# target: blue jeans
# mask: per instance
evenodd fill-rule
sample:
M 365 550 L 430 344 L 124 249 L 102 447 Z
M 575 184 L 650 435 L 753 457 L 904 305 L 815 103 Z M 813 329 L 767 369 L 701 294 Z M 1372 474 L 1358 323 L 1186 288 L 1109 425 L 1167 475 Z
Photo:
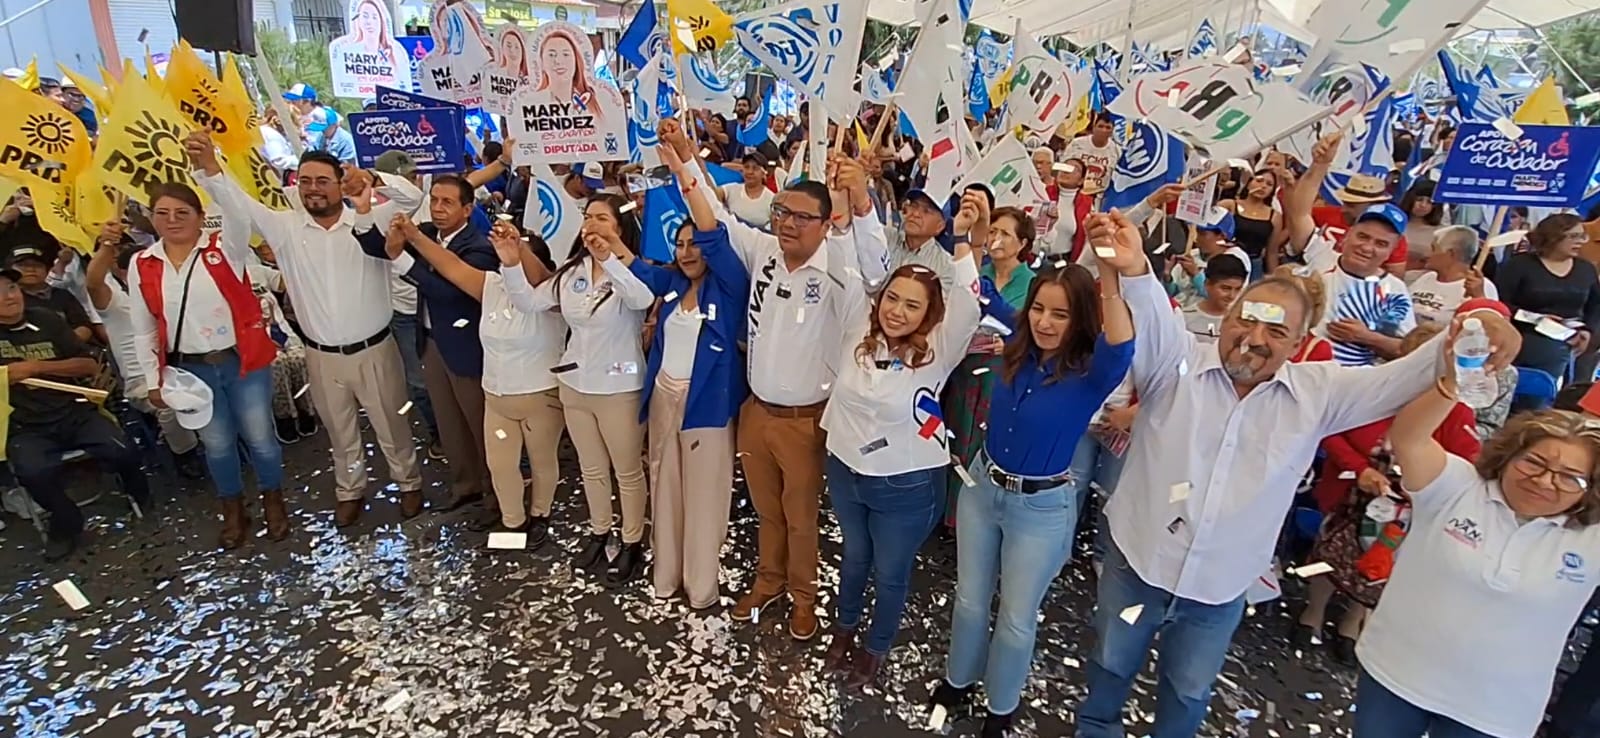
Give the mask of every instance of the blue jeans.
M 1078 510 L 1084 510 L 1091 482 L 1100 488 L 1100 507 L 1097 514 L 1094 552 L 1097 558 L 1103 558 L 1109 543 L 1109 527 L 1104 510 L 1122 473 L 1124 458 L 1114 454 L 1108 449 L 1091 433 L 1085 432 L 1078 443 L 1069 466 L 1069 492 L 1073 497 Z
M 406 314 L 395 312 L 392 317 L 391 328 L 400 350 L 409 397 L 415 409 L 419 411 L 430 433 L 430 439 L 438 439 L 438 427 L 433 407 L 425 384 L 421 361 L 419 343 L 420 318 L 418 314 Z
M 1432 738 L 1493 738 L 1488 735 L 1443 716 L 1425 711 L 1384 687 L 1362 669 L 1359 676 L 1353 732 L 1354 738 L 1420 738 L 1425 734 Z
M 1193 738 L 1206 716 L 1214 682 L 1221 669 L 1233 635 L 1242 618 L 1246 603 L 1243 595 L 1222 605 L 1209 605 L 1182 598 L 1143 582 L 1114 543 L 1107 551 L 1098 591 L 1094 622 L 1098 639 L 1088 666 L 1088 693 L 1077 712 L 1077 735 L 1081 738 L 1109 738 L 1123 736 L 1122 712 L 1132 684 L 1143 667 L 1153 641 L 1160 635 L 1156 716 L 1151 738 Z
M 876 593 L 871 626 L 863 642 L 870 653 L 884 656 L 893 645 L 905 606 L 915 554 L 940 517 L 945 480 L 943 467 L 880 477 L 859 474 L 830 454 L 826 460 L 826 473 L 831 502 L 843 534 L 838 627 L 853 631 L 859 626 L 864 610 L 865 592 L 870 574 Z
M 975 484 L 960 493 L 956 520 L 958 575 L 946 679 L 952 686 L 967 687 L 982 678 L 992 714 L 1009 714 L 1017 708 L 1032 662 L 1040 606 L 1047 589 L 1068 558 L 1078 515 L 1077 503 L 1065 485 L 1027 495 L 1005 491 L 992 482 L 986 468 L 987 457 L 980 453 L 968 470 Z M 997 583 L 1000 602 L 991 638 L 990 611 Z
M 239 498 L 243 492 L 242 465 L 239 452 L 239 439 L 247 446 L 259 490 L 281 490 L 283 486 L 283 456 L 276 436 L 272 400 L 273 386 L 271 366 L 264 367 L 241 377 L 239 357 L 232 355 L 220 364 L 188 363 L 176 365 L 200 378 L 213 392 L 213 414 L 209 423 L 197 432 L 205 450 L 207 466 L 220 499 Z

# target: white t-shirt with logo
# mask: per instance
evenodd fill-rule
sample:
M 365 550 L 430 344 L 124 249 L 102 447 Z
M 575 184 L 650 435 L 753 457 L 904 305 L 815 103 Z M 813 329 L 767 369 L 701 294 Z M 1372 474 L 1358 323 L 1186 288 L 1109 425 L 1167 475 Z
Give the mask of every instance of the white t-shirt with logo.
M 1466 299 L 1465 280 L 1442 282 L 1438 279 L 1438 274 L 1430 270 L 1419 270 L 1406 273 L 1405 278 L 1418 322 L 1448 325 L 1457 310 Z M 1499 300 L 1498 291 L 1492 281 L 1484 280 L 1484 294 L 1487 299 Z
M 1062 160 L 1076 158 L 1083 161 L 1086 169 L 1084 183 L 1085 188 L 1092 192 L 1099 191 L 1109 184 L 1111 174 L 1115 167 L 1121 152 L 1114 142 L 1109 141 L 1103 146 L 1094 146 L 1091 136 L 1081 136 L 1072 140 L 1066 148 Z
M 1309 238 L 1305 255 L 1307 266 L 1321 274 L 1325 286 L 1326 308 L 1314 333 L 1333 344 L 1335 361 L 1346 366 L 1366 366 L 1378 363 L 1378 357 L 1373 350 L 1365 346 L 1333 340 L 1327 333 L 1327 324 L 1344 319 L 1356 320 L 1371 330 L 1401 338 L 1416 327 L 1416 316 L 1410 292 L 1404 280 L 1386 272 L 1379 276 L 1363 278 L 1352 275 L 1339 266 L 1339 255 L 1333 243 L 1320 233 Z
M 1415 501 L 1411 529 L 1399 549 L 1392 576 L 1357 645 L 1361 666 L 1380 684 L 1413 705 L 1499 738 L 1522 738 L 1535 734 L 1542 720 L 1570 628 L 1586 607 L 1600 577 L 1600 526 L 1568 527 L 1564 518 L 1540 518 L 1521 524 L 1503 497 L 1498 481 L 1483 480 L 1468 461 L 1450 454 L 1439 477 L 1423 489 L 1411 492 Z

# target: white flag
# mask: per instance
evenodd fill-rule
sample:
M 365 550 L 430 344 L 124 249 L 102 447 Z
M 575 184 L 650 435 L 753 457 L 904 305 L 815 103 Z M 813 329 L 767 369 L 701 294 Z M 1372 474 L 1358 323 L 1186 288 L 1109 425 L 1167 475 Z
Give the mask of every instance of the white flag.
M 1273 143 L 1327 115 L 1330 107 L 1316 104 L 1300 92 L 1281 82 L 1255 83 L 1250 68 L 1214 59 L 1189 60 L 1170 72 L 1141 75 L 1108 107 L 1109 112 L 1131 119 L 1148 120 L 1197 149 L 1213 160 L 1246 159 Z
M 555 176 L 545 163 L 530 164 L 531 181 L 525 206 L 523 229 L 538 233 L 548 244 L 553 262 L 560 264 L 566 261 L 581 230 L 584 209 L 565 189 L 563 181 Z
M 934 129 L 934 133 L 928 146 L 929 164 L 924 191 L 937 202 L 944 203 L 954 191 L 954 183 L 967 171 L 974 167 L 979 161 L 979 150 L 962 118 L 958 116 L 953 116 L 940 121 Z
M 867 102 L 878 105 L 886 105 L 892 97 L 893 93 L 886 79 L 882 73 L 867 63 L 862 63 L 860 67 L 860 90 L 863 97 Z
M 1332 53 L 1370 64 L 1394 79 L 1409 78 L 1438 48 L 1438 44 L 1455 35 L 1459 27 L 1488 4 L 1488 0 L 1355 0 L 1351 2 L 1322 2 L 1310 16 L 1306 26 L 1319 40 L 1308 57 L 1304 69 L 1314 69 Z
M 1049 200 L 1048 190 L 1032 164 L 1031 154 L 1016 136 L 1007 135 L 992 146 L 975 168 L 971 169 L 956 187 L 954 191 L 964 191 L 967 186 L 980 183 L 989 187 L 996 197 L 995 206 L 1006 207 L 1031 208 Z
M 1019 20 L 1014 40 L 1015 46 L 1014 61 L 1009 82 L 1010 92 L 1006 99 L 1011 123 L 1023 126 L 1036 135 L 1049 135 L 1077 109 L 1078 101 L 1090 92 L 1091 79 L 1087 70 L 1069 69 L 1041 46 L 1034 36 L 1025 32 Z
M 918 8 L 923 25 L 895 88 L 900 95 L 899 106 L 910 121 L 918 137 L 926 143 L 935 137 L 929 134 L 939 129 L 946 115 L 959 121 L 966 108 L 964 90 L 966 83 L 963 56 L 964 25 L 957 0 L 919 0 Z
M 685 102 L 690 108 L 704 109 L 727 116 L 732 116 L 735 108 L 735 97 L 730 87 L 717 73 L 710 62 L 701 58 L 699 54 L 686 54 L 678 58 L 681 69 L 678 77 Z
M 811 100 L 820 100 L 832 120 L 846 126 L 855 119 L 860 105 L 860 96 L 855 90 L 855 77 L 865 31 L 867 3 L 860 0 L 792 0 L 777 7 L 744 13 L 735 17 L 734 31 L 737 41 L 746 52 Z

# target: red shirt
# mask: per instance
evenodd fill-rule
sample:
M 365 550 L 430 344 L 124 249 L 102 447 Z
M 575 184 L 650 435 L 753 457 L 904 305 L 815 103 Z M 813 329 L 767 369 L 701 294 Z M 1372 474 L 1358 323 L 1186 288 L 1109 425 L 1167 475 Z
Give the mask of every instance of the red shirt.
M 1315 224 L 1320 228 L 1329 229 L 1331 235 L 1335 236 L 1337 249 L 1348 227 L 1341 207 L 1337 206 L 1313 207 L 1312 217 Z M 1403 233 L 1398 243 L 1385 263 L 1405 265 L 1408 258 L 1408 245 Z
M 1312 493 L 1323 513 L 1330 512 L 1346 500 L 1356 481 L 1355 475 L 1371 466 L 1370 460 L 1373 450 L 1381 445 L 1394 419 L 1388 418 L 1326 438 L 1321 444 L 1326 457 L 1321 475 Z M 1481 449 L 1481 443 L 1475 434 L 1476 422 L 1474 412 L 1464 404 L 1457 403 L 1433 434 L 1433 438 L 1448 452 L 1474 462 Z

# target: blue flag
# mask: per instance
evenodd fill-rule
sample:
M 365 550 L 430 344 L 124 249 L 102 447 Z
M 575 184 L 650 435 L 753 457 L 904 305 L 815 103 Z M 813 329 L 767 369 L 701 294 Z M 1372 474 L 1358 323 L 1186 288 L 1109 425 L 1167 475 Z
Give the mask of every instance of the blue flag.
M 772 100 L 774 86 L 769 86 L 761 102 L 753 112 L 746 123 L 740 126 L 736 134 L 738 142 L 745 147 L 758 147 L 770 140 L 769 133 Z
M 1094 62 L 1095 70 L 1095 77 L 1091 91 L 1091 102 L 1096 112 L 1105 110 L 1121 93 L 1121 85 L 1116 79 L 1114 69 L 1105 61 L 1096 58 Z
M 676 234 L 685 219 L 688 209 L 677 186 L 662 186 L 648 189 L 645 194 L 644 212 L 641 217 L 642 237 L 641 251 L 645 258 L 662 263 L 672 262 L 675 258 Z
M 1132 124 L 1104 197 L 1103 208 L 1108 211 L 1112 208 L 1128 209 L 1144 200 L 1165 184 L 1179 182 L 1184 177 L 1186 153 L 1183 143 L 1149 121 L 1135 120 Z
M 1344 188 L 1352 175 L 1365 174 L 1385 179 L 1393 167 L 1393 131 L 1398 110 L 1393 96 L 1387 96 L 1365 115 L 1363 130 L 1360 135 L 1352 136 L 1345 142 L 1347 157 L 1338 170 L 1331 170 L 1322 183 L 1322 195 L 1330 202 L 1339 202 L 1336 193 Z M 1363 65 L 1373 95 L 1382 94 L 1392 82 L 1381 72 L 1371 66 Z
M 744 181 L 743 172 L 710 162 L 705 162 L 707 172 L 712 180 L 713 185 L 719 188 L 727 184 L 738 184 Z
M 658 24 L 658 17 L 654 0 L 646 0 L 617 41 L 617 53 L 635 68 L 642 68 L 648 63 L 653 53 L 651 47 L 651 37 L 657 34 Z
M 1481 71 L 1476 79 L 1470 79 L 1463 75 L 1446 50 L 1438 53 L 1440 65 L 1445 77 L 1445 83 L 1456 97 L 1456 108 L 1463 122 L 1474 122 L 1491 124 L 1500 117 L 1511 118 L 1526 99 L 1528 91 L 1507 88 L 1499 84 L 1492 72 L 1485 74 Z

